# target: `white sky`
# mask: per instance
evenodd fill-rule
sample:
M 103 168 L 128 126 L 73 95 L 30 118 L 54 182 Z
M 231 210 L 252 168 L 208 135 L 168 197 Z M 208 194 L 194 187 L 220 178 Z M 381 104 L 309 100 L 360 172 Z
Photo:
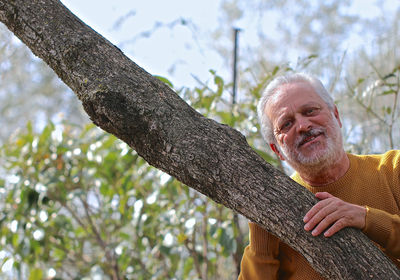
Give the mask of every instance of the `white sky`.
M 144 1 L 120 0 L 61 0 L 66 6 L 82 20 L 121 49 L 135 62 L 153 75 L 159 75 L 169 78 L 176 87 L 198 85 L 192 76 L 196 76 L 202 81 L 210 80 L 209 69 L 215 70 L 229 81 L 231 77 L 230 70 L 225 66 L 231 64 L 232 56 L 223 58 L 210 47 L 210 33 L 218 23 L 221 0 L 148 0 Z M 257 27 L 260 23 L 248 16 L 244 16 L 238 23 L 240 27 L 247 26 L 240 34 L 239 42 L 244 42 L 248 45 L 257 44 Z M 359 13 L 366 18 L 375 16 L 380 12 L 376 4 L 380 0 L 353 0 L 351 7 L 347 9 L 351 13 Z M 142 32 L 151 30 L 156 22 L 167 24 L 180 18 L 189 19 L 199 28 L 193 32 L 190 27 L 177 24 L 174 28 L 160 27 L 147 38 L 141 37 L 133 43 L 128 43 Z M 370 39 L 360 34 L 353 34 L 346 46 L 350 52 L 357 45 L 371 45 Z M 263 22 L 263 27 L 268 28 L 268 36 L 278 36 L 274 27 L 274 17 L 268 16 L 268 22 Z M 296 49 L 288 48 L 286 55 L 287 59 L 295 61 L 299 55 Z M 397 0 L 384 1 L 385 9 L 390 11 L 391 7 L 398 6 Z M 118 19 L 130 13 L 132 14 L 118 28 L 114 27 Z M 223 42 L 227 44 L 233 44 L 233 42 Z
M 178 0 L 170 0 L 166 1 L 154 0 L 139 1 L 117 0 L 109 1 L 97 0 L 61 0 L 69 9 L 83 21 L 120 48 L 136 63 L 147 71 L 154 75 L 160 75 L 171 79 L 174 85 L 179 86 L 184 85 L 188 86 L 196 84 L 192 74 L 203 80 L 210 78 L 209 69 L 222 68 L 223 63 L 222 58 L 205 46 L 209 39 L 204 37 L 204 32 L 210 31 L 217 22 L 217 14 L 219 10 L 219 1 L 213 0 L 190 1 Z M 152 33 L 150 38 L 138 38 L 134 44 L 125 43 L 142 32 L 151 30 L 156 22 L 167 24 L 180 18 L 189 19 L 197 26 L 201 26 L 201 30 L 191 32 L 189 27 L 178 24 L 172 29 L 163 27 Z M 130 12 L 134 15 L 127 18 L 119 28 L 114 27 L 118 20 Z M 175 69 L 170 68 L 175 65 Z

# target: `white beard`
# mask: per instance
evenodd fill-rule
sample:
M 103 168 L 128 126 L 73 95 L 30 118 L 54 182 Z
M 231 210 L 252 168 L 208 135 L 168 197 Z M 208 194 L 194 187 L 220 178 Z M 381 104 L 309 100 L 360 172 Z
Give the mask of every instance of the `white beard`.
M 333 132 L 331 136 L 327 135 L 327 128 L 314 128 L 307 132 L 308 134 L 299 135 L 295 141 L 295 144 L 293 150 L 284 143 L 280 148 L 280 150 L 284 157 L 293 168 L 307 169 L 320 170 L 331 164 L 335 162 L 337 157 L 340 155 L 340 151 L 342 148 L 342 139 L 340 127 L 338 123 L 335 120 L 330 127 L 332 132 Z M 318 135 L 322 133 L 326 140 L 326 145 L 325 149 L 321 149 L 307 156 L 297 149 L 300 144 L 304 139 L 310 135 Z M 314 145 L 321 145 L 321 143 L 317 143 Z

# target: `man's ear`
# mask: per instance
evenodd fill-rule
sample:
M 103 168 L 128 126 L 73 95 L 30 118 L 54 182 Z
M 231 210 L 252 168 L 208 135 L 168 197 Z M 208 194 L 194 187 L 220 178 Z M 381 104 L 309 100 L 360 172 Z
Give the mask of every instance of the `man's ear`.
M 271 143 L 269 144 L 272 151 L 278 156 L 280 160 L 284 161 L 285 160 L 283 156 L 280 152 L 278 148 L 277 148 L 275 144 Z
M 335 104 L 333 112 L 335 117 L 337 120 L 340 127 L 341 128 L 342 128 L 342 124 L 340 118 L 338 110 L 336 105 Z

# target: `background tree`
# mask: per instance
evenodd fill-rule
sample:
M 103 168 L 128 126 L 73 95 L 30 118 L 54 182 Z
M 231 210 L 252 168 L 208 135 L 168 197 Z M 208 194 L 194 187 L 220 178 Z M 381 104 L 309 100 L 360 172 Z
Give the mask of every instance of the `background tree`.
M 2 214 L 3 262 L 11 262 L 21 278 L 41 279 L 56 272 L 57 277 L 78 279 L 106 275 L 111 279 L 200 279 L 235 279 L 235 255 L 242 252 L 247 239 L 238 232 L 242 230 L 233 218 L 233 212 L 196 192 L 169 176 L 151 167 L 124 143 L 92 126 L 87 126 L 81 133 L 79 127 L 66 123 L 57 125 L 50 124 L 40 133 L 35 133 L 31 125 L 24 131 L 17 134 L 3 146 L 1 157 L 8 174 L 14 174 L 3 179 L 1 210 Z M 259 94 L 256 90 L 250 92 L 253 96 L 250 104 L 239 105 L 233 114 L 220 109 L 229 102 L 222 97 L 222 92 L 226 90 L 223 80 L 214 73 L 214 83 L 192 90 L 184 88 L 180 91 L 181 95 L 204 114 L 230 124 L 246 128 L 255 126 L 254 108 L 248 109 Z M 249 132 L 248 139 L 252 141 L 259 136 Z M 272 158 L 260 150 L 261 154 L 273 162 Z
M 306 71 L 319 75 L 337 100 L 344 124 L 344 129 L 347 139 L 346 150 L 358 153 L 380 153 L 400 146 L 393 140 L 398 138 L 398 125 L 395 120 L 398 113 L 396 70 L 399 64 L 400 53 L 398 52 L 400 4 L 392 1 L 365 2 L 361 5 L 355 1 L 268 1 L 259 0 L 249 1 L 245 4 L 238 1 L 224 0 L 221 6 L 222 13 L 219 25 L 214 33 L 213 45 L 222 55 L 227 56 L 232 48 L 227 39 L 231 38 L 231 26 L 245 27 L 241 33 L 241 85 L 254 81 L 262 80 L 264 73 L 271 70 L 278 64 L 287 61 L 292 68 L 296 61 L 312 58 L 307 65 Z
M 41 130 L 45 125 L 48 120 L 57 120 L 60 114 L 74 123 L 80 123 L 89 121 L 72 92 L 59 80 L 43 61 L 33 57 L 31 52 L 20 42 L 16 41 L 10 32 L 4 26 L 0 26 L 0 103 L 1 121 L 0 142 L 4 142 L 17 128 L 21 128 L 26 126 L 27 121 L 30 121 L 36 130 Z

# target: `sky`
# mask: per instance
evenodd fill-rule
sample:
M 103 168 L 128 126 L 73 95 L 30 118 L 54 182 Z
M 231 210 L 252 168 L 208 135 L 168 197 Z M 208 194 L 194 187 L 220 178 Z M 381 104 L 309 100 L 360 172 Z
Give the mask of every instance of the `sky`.
M 107 1 L 91 0 L 62 0 L 63 4 L 88 25 L 116 45 L 137 64 L 152 74 L 167 77 L 177 86 L 189 86 L 197 84 L 192 75 L 204 80 L 210 77 L 209 70 L 223 67 L 224 62 L 220 56 L 214 51 L 209 50 L 206 46 L 208 39 L 205 34 L 211 31 L 216 24 L 218 19 L 219 1 L 213 0 L 192 1 L 174 0 L 163 1 L 157 0 L 136 1 L 120 0 Z M 153 30 L 150 37 L 145 37 L 143 33 Z M 185 25 L 181 24 L 181 19 L 190 21 Z M 155 29 L 156 22 L 162 23 Z M 202 28 L 195 30 L 194 25 Z
M 166 1 L 158 0 L 134 1 L 130 0 L 115 0 L 111 1 L 99 0 L 61 0 L 68 8 L 82 20 L 121 49 L 129 57 L 136 63 L 152 74 L 166 77 L 170 79 L 175 87 L 198 85 L 193 75 L 203 81 L 210 79 L 209 69 L 215 70 L 227 79 L 231 78 L 231 70 L 227 67 L 231 62 L 233 55 L 222 57 L 210 46 L 212 39 L 210 35 L 218 25 L 221 15 L 221 0 L 170 0 Z M 239 42 L 249 45 L 257 44 L 257 32 L 260 22 L 246 14 L 236 25 L 241 28 Z M 352 0 L 347 12 L 360 14 L 366 18 L 375 16 L 379 12 L 376 4 L 380 0 Z M 271 12 L 262 22 L 263 28 L 268 36 L 279 38 L 275 28 L 277 20 L 275 12 Z M 369 44 L 368 39 L 362 34 L 354 34 L 346 45 L 349 50 L 363 44 Z M 297 50 L 289 46 L 285 57 L 290 61 L 296 61 L 299 56 Z M 382 6 L 389 10 L 397 0 L 383 1 Z M 180 19 L 187 20 L 187 24 L 181 24 Z M 146 36 L 145 31 L 152 31 Z M 158 23 L 162 23 L 156 28 L 154 26 Z M 225 44 L 233 44 L 233 40 Z M 290 45 L 289 41 L 284 44 Z

